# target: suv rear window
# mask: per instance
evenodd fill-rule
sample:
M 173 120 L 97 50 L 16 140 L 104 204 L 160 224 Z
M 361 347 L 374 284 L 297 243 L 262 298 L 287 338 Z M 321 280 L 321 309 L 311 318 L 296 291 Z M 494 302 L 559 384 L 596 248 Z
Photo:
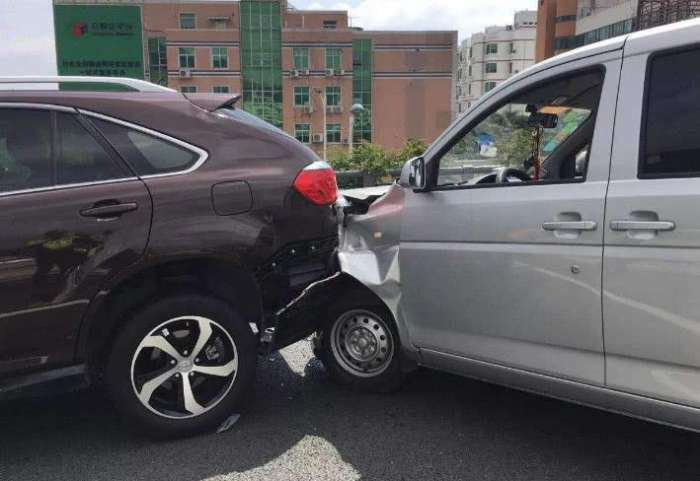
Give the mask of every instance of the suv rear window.
M 56 119 L 57 132 L 56 153 L 57 183 L 61 185 L 103 181 L 128 177 L 129 173 L 121 166 L 115 162 L 95 139 L 80 123 L 74 115 L 63 113 L 58 113 Z
M 644 130 L 641 146 L 640 177 L 661 177 L 700 176 L 700 91 L 697 87 L 700 83 L 700 49 L 665 54 L 652 57 L 648 75 L 647 99 Z
M 140 176 L 172 173 L 184 171 L 195 165 L 199 158 L 199 154 L 168 141 L 146 133 L 110 122 L 98 119 L 90 119 L 92 121 L 117 151 L 132 167 Z
M 0 109 L 0 192 L 15 191 L 52 186 L 53 182 L 51 118 L 50 112 L 40 110 Z

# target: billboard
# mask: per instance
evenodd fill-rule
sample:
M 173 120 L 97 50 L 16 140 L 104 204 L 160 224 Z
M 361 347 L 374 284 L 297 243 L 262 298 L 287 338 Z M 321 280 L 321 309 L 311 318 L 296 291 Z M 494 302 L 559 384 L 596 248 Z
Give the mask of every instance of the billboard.
M 54 5 L 54 15 L 58 71 L 59 75 L 115 76 L 143 79 L 144 75 L 141 12 L 139 6 L 85 5 Z

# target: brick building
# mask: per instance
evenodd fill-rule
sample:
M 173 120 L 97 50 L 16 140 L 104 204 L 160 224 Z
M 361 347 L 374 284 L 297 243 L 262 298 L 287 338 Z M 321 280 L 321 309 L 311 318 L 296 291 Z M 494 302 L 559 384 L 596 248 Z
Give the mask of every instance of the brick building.
M 367 31 L 350 26 L 347 11 L 296 10 L 284 0 L 205 1 L 201 0 L 55 0 L 56 5 L 86 8 L 96 5 L 140 9 L 142 34 L 144 78 L 187 92 L 241 92 L 244 108 L 320 150 L 323 140 L 325 117 L 328 145 L 347 146 L 350 127 L 350 107 L 359 102 L 366 110 L 354 120 L 354 141 L 371 141 L 391 150 L 401 147 L 409 137 L 431 142 L 448 126 L 454 116 L 457 43 L 457 31 Z

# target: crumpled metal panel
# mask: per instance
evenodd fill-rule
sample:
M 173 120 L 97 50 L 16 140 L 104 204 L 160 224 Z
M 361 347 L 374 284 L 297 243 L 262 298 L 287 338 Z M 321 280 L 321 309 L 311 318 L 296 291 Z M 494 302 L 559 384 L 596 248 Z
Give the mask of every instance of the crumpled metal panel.
M 404 190 L 395 183 L 385 195 L 373 203 L 366 214 L 347 214 L 341 219 L 338 256 L 341 271 L 359 281 L 377 295 L 387 306 L 397 321 L 400 336 L 404 339 L 408 338 L 405 325 L 400 314 L 401 290 L 399 256 L 401 225 L 401 216 L 404 206 Z

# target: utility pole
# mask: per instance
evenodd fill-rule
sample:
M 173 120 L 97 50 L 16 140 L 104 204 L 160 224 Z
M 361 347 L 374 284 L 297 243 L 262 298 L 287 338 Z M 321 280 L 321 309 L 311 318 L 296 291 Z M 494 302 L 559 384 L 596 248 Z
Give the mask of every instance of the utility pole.
M 326 100 L 323 89 L 317 88 L 315 91 L 320 97 L 323 110 L 323 160 L 327 162 L 327 115 Z

